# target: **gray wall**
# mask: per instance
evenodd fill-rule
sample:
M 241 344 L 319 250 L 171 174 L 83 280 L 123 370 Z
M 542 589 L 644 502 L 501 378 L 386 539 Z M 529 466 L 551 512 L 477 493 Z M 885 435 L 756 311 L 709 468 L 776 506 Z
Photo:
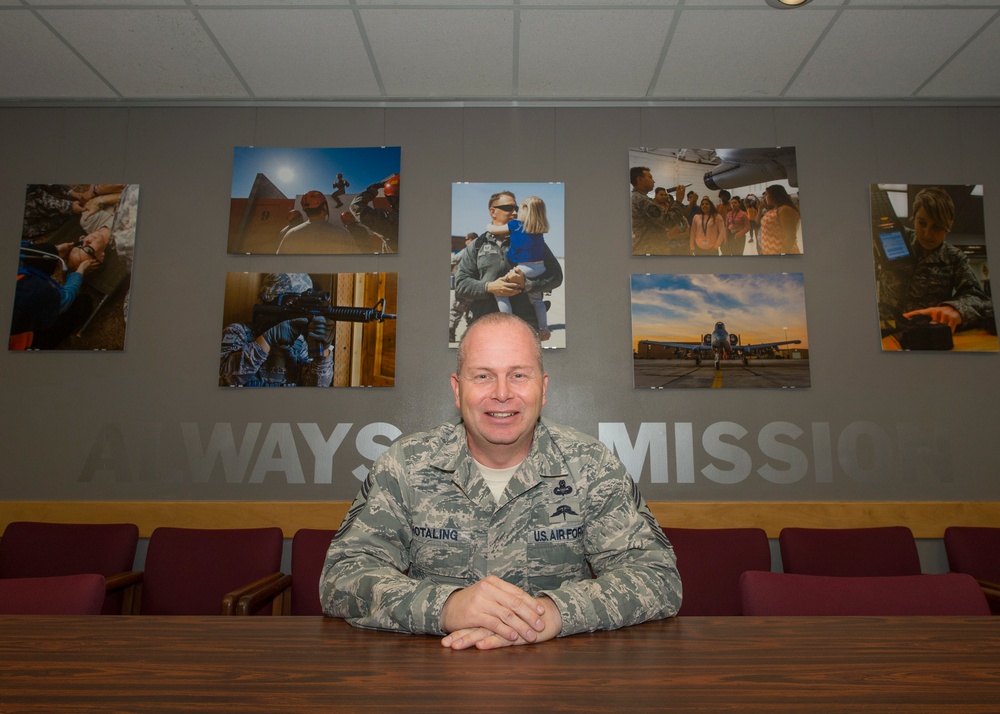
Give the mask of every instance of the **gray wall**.
M 454 415 L 448 380 L 455 354 L 446 346 L 449 299 L 445 281 L 452 181 L 563 181 L 566 186 L 567 349 L 545 353 L 550 382 L 548 416 L 595 434 L 653 435 L 652 457 L 641 460 L 641 485 L 648 500 L 789 501 L 812 500 L 1000 500 L 1000 439 L 996 438 L 998 354 L 882 354 L 879 349 L 869 226 L 869 182 L 984 183 L 988 252 L 997 254 L 1000 110 L 989 108 L 413 108 L 8 108 L 0 110 L 0 232 L 10 237 L 0 249 L 0 274 L 15 275 L 24 186 L 31 182 L 124 181 L 141 184 L 141 193 L 127 344 L 124 353 L 0 353 L 2 473 L 0 499 L 159 500 L 350 500 L 379 446 L 395 434 L 424 428 Z M 805 273 L 812 388 L 800 390 L 637 391 L 632 389 L 629 286 L 631 272 L 780 272 Z M 241 271 L 399 272 L 397 387 L 389 389 L 236 390 L 216 387 L 225 273 Z M 630 256 L 626 149 L 635 146 L 796 146 L 798 150 L 805 256 L 713 259 Z M 278 146 L 402 146 L 403 211 L 399 256 L 232 256 L 225 253 L 232 150 L 237 145 Z M 317 459 L 298 425 L 317 424 L 326 436 L 339 424 L 352 425 L 339 449 Z M 212 434 L 222 437 L 234 433 L 233 465 L 203 460 Z M 765 456 L 758 443 L 780 433 L 791 447 L 789 460 Z M 694 478 L 677 484 L 677 453 L 694 455 Z M 13 279 L 0 292 L 0 320 L 11 313 Z M 276 450 L 260 454 L 268 433 L 289 438 Z M 258 460 L 273 460 L 279 466 L 250 483 Z M 728 457 L 707 433 L 731 433 Z M 243 442 L 249 424 L 262 424 L 256 442 Z M 769 480 L 757 471 L 768 464 L 786 475 Z M 732 474 L 713 480 L 701 471 L 710 465 Z M 751 467 L 733 472 L 733 463 L 745 453 Z M 640 464 L 641 451 L 623 454 L 630 463 Z M 674 439 L 690 423 L 691 441 Z M 298 465 L 305 483 L 292 483 Z

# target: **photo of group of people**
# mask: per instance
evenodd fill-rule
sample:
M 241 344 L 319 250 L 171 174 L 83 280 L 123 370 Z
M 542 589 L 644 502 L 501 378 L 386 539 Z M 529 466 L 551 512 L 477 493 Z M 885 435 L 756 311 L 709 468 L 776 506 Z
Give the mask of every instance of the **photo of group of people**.
M 631 276 L 633 365 L 634 388 L 802 388 L 810 386 L 809 343 L 806 322 L 804 276 L 800 273 L 775 274 L 635 274 Z
M 794 147 L 720 149 L 696 148 L 629 148 L 632 255 L 747 256 L 798 254 L 804 252 L 798 197 L 798 172 Z
M 996 322 L 992 299 L 986 250 L 982 185 L 924 185 L 883 183 L 870 185 L 873 252 L 875 265 L 879 321 L 883 351 L 918 350 L 999 351 Z
M 536 329 L 544 347 L 561 348 L 566 346 L 564 279 L 565 266 L 564 185 L 560 183 L 454 183 L 452 187 L 451 296 L 449 343 L 455 347 L 470 323 L 483 314 L 500 311 L 518 315 Z
M 235 147 L 231 190 L 228 252 L 238 254 L 359 254 L 398 253 L 401 147 L 309 148 Z
M 218 385 L 232 387 L 349 387 L 391 387 L 395 384 L 397 273 L 350 273 L 328 274 L 289 273 L 227 273 Z
M 135 184 L 80 183 L 76 184 L 29 184 L 26 190 L 13 311 L 10 329 L 9 350 L 102 350 L 119 351 L 124 350 L 138 209 L 139 186 Z

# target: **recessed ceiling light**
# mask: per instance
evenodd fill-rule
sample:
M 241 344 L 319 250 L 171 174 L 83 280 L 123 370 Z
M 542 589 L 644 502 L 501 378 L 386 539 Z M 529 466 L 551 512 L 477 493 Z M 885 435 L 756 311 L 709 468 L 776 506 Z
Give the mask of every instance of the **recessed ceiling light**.
M 811 1 L 809 0 L 765 0 L 766 4 L 773 8 L 782 9 L 788 9 L 796 7 L 800 7 Z

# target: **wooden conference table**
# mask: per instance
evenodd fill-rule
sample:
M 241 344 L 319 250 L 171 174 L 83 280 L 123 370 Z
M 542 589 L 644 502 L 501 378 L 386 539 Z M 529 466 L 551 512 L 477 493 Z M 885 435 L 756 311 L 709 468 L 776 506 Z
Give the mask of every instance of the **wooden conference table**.
M 1000 617 L 958 618 L 677 618 L 609 632 L 580 635 L 544 643 L 489 652 L 444 650 L 437 638 L 357 630 L 338 620 L 304 617 L 22 617 L 0 616 L 0 712 L 46 711 L 106 712 L 281 712 L 422 711 L 426 712 L 712 710 L 821 712 L 832 711 L 1000 712 Z

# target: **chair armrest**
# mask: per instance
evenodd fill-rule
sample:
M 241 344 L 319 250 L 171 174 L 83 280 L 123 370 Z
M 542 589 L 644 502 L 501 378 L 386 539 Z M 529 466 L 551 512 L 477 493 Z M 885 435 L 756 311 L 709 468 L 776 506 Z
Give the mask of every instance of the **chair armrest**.
M 291 584 L 291 576 L 279 572 L 275 572 L 256 581 L 228 593 L 223 597 L 221 605 L 221 615 L 248 615 L 262 603 L 280 597 Z M 244 599 L 255 602 L 255 606 L 238 613 L 238 603 Z M 257 593 L 270 592 L 274 590 L 273 594 L 268 597 Z
M 984 594 L 991 609 L 994 614 L 1000 614 L 1000 583 L 996 583 L 984 580 L 976 579 L 982 589 Z
M 141 582 L 143 578 L 143 571 L 127 571 L 106 577 L 106 593 L 110 593 L 115 591 Z
M 121 615 L 138 615 L 141 595 L 141 588 L 143 577 L 143 571 L 125 571 L 106 578 L 106 595 L 124 589 Z
M 248 616 L 258 609 L 264 602 L 272 601 L 272 615 L 288 615 L 290 608 L 290 599 L 288 591 L 292 583 L 292 576 L 278 573 L 278 577 L 266 581 L 260 587 L 245 593 L 237 600 L 234 614 L 238 616 Z

